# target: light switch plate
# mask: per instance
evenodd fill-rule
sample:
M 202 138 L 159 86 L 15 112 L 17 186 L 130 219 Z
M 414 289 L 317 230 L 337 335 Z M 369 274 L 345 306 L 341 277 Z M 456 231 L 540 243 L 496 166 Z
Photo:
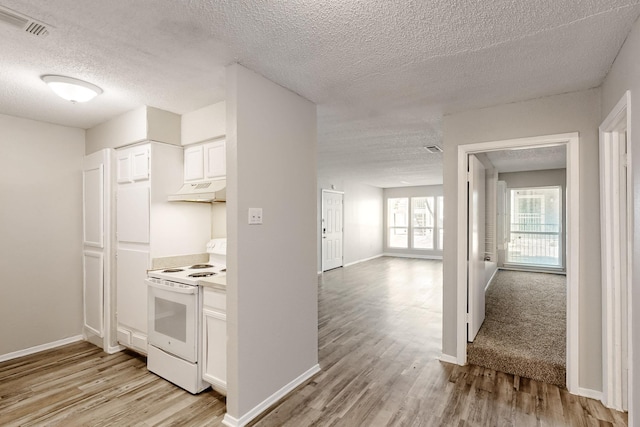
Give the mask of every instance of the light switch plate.
M 261 225 L 262 223 L 262 208 L 249 208 L 248 211 L 248 221 L 249 225 Z

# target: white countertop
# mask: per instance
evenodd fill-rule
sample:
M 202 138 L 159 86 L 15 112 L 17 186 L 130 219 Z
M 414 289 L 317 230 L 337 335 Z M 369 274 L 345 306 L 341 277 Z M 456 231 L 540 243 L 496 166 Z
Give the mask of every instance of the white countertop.
M 220 274 L 210 277 L 204 278 L 198 281 L 198 285 L 207 288 L 211 288 L 227 292 L 226 291 L 226 274 Z

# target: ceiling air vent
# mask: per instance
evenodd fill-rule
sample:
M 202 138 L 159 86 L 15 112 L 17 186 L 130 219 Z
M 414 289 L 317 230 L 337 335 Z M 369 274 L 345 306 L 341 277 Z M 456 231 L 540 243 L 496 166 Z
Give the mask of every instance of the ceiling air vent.
M 0 8 L 0 23 L 5 23 L 22 30 L 30 34 L 41 37 L 46 37 L 49 33 L 49 27 L 45 24 L 27 16 L 14 11 L 1 5 Z
M 442 153 L 443 151 L 439 146 L 435 145 L 430 145 L 432 146 L 425 146 L 424 149 L 428 151 L 430 153 Z

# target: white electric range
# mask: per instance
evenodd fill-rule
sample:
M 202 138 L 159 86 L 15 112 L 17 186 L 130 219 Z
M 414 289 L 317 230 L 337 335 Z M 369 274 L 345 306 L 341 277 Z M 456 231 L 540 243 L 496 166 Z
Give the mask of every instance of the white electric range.
M 207 389 L 210 385 L 202 380 L 201 348 L 202 344 L 202 324 L 201 320 L 203 297 L 203 293 L 199 282 L 214 277 L 222 277 L 226 275 L 226 239 L 213 239 L 208 244 L 209 262 L 181 267 L 149 271 L 146 282 L 148 286 L 148 351 L 147 366 L 149 370 L 194 394 Z

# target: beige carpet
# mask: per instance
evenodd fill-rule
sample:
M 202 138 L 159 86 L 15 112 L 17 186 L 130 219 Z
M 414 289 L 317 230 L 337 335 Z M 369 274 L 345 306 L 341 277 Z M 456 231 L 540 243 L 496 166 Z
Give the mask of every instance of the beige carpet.
M 469 363 L 520 376 L 566 387 L 566 277 L 562 275 L 509 271 L 500 270 L 486 293 L 486 318 L 474 342 L 468 345 L 467 352 Z

